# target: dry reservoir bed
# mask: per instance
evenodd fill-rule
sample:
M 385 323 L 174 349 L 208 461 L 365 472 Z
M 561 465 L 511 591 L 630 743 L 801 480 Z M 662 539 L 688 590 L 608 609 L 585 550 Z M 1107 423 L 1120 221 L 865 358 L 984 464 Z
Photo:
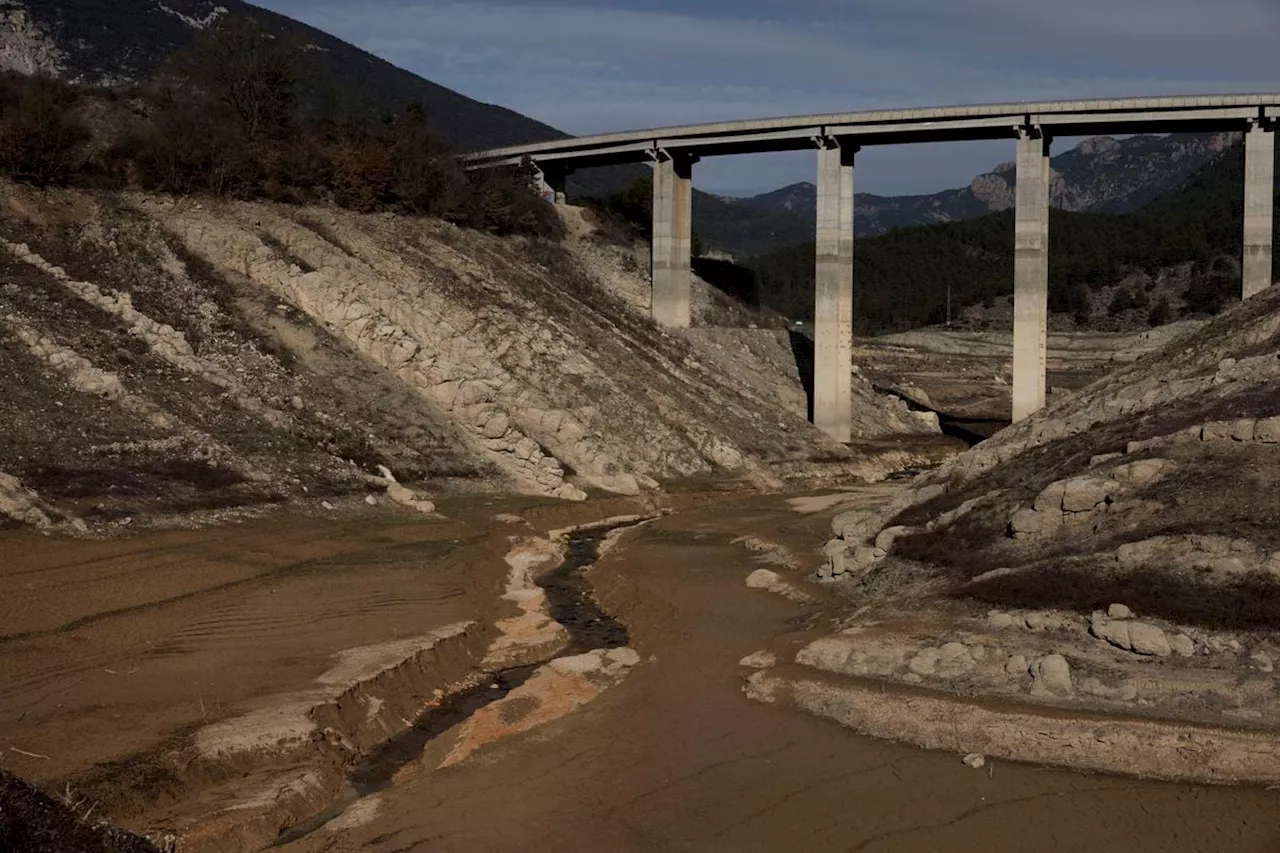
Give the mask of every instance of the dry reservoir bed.
M 586 574 L 601 605 L 624 624 L 635 656 L 584 660 L 544 617 L 532 579 L 556 565 L 565 550 L 543 547 L 551 530 L 645 510 L 621 499 L 578 506 L 467 502 L 441 508 L 450 519 L 420 520 L 382 514 L 345 521 L 280 517 L 212 530 L 149 533 L 116 542 L 75 542 L 8 534 L 0 542 L 0 743 L 5 768 L 58 792 L 67 784 L 104 814 L 137 831 L 189 829 L 185 849 L 251 850 L 325 810 L 338 798 L 347 766 L 399 730 L 440 690 L 476 683 L 472 673 L 559 660 L 423 747 L 384 787 L 347 804 L 336 818 L 286 840 L 289 850 L 776 850 L 802 845 L 811 850 L 1274 850 L 1280 847 L 1280 801 L 1261 788 L 1200 787 L 1067 772 L 999 761 L 971 770 L 956 752 L 932 752 L 862 737 L 826 720 L 745 698 L 743 657 L 776 658 L 784 675 L 799 648 L 832 629 L 839 603 L 803 579 L 821 559 L 814 551 L 837 511 L 885 499 L 885 487 L 825 500 L 793 501 L 780 497 L 684 498 L 685 509 L 623 534 Z M 260 711 L 258 731 L 280 733 L 281 698 L 305 699 L 317 724 L 267 762 L 251 751 L 211 760 L 197 749 L 224 720 L 244 737 L 246 717 Z M 375 678 L 364 694 L 321 696 L 317 686 L 363 668 Z M 763 567 L 779 575 L 772 589 L 747 587 L 745 578 Z M 254 811 L 253 793 L 289 791 Z M 378 669 L 397 656 L 415 666 Z

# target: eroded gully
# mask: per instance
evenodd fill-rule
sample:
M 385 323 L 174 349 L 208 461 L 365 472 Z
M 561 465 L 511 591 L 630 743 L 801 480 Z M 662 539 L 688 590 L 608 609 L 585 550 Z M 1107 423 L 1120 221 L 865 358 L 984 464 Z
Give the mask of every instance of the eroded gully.
M 357 801 L 389 788 L 402 768 L 419 760 L 429 742 L 464 722 L 481 709 L 501 699 L 526 682 L 540 666 L 536 664 L 510 668 L 484 676 L 474 685 L 446 696 L 440 704 L 427 710 L 408 728 L 379 745 L 347 772 L 346 782 L 338 799 L 320 815 L 282 833 L 274 844 L 278 847 L 303 839 L 332 822 Z M 630 640 L 626 627 L 602 608 L 592 596 L 585 572 L 595 563 L 601 543 L 609 533 L 625 525 L 591 527 L 568 539 L 566 559 L 555 569 L 536 579 L 546 594 L 549 616 L 566 628 L 570 640 L 560 656 L 574 655 L 595 649 L 612 649 L 626 646 Z
M 973 851 L 1113 851 L 1131 853 L 1280 850 L 1280 797 L 1269 791 L 1155 783 L 994 762 L 979 772 L 964 765 L 959 757 L 860 737 L 830 722 L 747 700 L 742 693 L 741 657 L 768 645 L 784 659 L 803 641 L 832 624 L 820 605 L 799 605 L 742 583 L 758 560 L 732 541 L 744 534 L 780 542 L 809 561 L 826 531 L 831 511 L 799 516 L 785 498 L 738 499 L 670 516 L 632 534 L 592 570 L 592 581 L 602 601 L 626 622 L 645 663 L 591 704 L 532 733 L 500 744 L 481 757 L 383 789 L 368 822 L 303 838 L 293 850 L 369 850 L 378 853 L 500 850 L 593 851 Z

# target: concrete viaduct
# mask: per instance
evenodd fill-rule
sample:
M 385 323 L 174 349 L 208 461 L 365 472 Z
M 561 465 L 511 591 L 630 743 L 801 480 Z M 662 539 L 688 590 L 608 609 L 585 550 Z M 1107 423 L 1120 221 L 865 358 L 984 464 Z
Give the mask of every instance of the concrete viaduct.
M 1271 285 L 1276 120 L 1280 118 L 1280 95 L 1249 94 L 1039 102 L 873 111 L 717 123 L 596 135 L 478 152 L 464 158 L 468 169 L 515 165 L 530 159 L 562 201 L 566 175 L 579 168 L 635 163 L 653 164 L 652 317 L 666 327 L 687 327 L 690 321 L 692 166 L 704 156 L 816 149 L 817 168 L 814 423 L 840 442 L 850 440 L 853 297 L 854 162 L 856 153 L 864 146 L 966 140 L 1012 139 L 1016 141 L 1015 269 L 1012 416 L 1016 422 L 1045 405 L 1046 379 L 1050 145 L 1053 137 L 1124 133 L 1234 130 L 1245 133 L 1246 173 L 1244 192 L 1243 294 L 1246 298 Z

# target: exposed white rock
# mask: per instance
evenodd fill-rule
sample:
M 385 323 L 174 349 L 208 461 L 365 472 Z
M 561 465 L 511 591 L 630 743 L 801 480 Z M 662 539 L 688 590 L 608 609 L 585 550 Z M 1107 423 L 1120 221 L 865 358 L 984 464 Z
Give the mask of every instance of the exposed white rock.
M 774 653 L 766 650 L 760 650 L 739 660 L 739 665 L 747 668 L 756 669 L 766 669 L 775 666 L 777 662 L 777 658 Z
M 1132 650 L 1132 642 L 1130 637 L 1129 628 L 1132 623 L 1128 620 L 1111 619 L 1100 612 L 1095 612 L 1092 616 L 1090 623 L 1090 631 L 1097 637 L 1117 647 L 1126 650 Z
M 988 615 L 987 622 L 990 627 L 995 630 L 1003 630 L 1012 627 L 1014 623 L 1014 619 L 1012 615 L 1002 612 L 995 612 Z
M 1163 630 L 1155 626 L 1140 622 L 1128 621 L 1128 631 L 1132 649 L 1135 653 L 1151 656 L 1166 657 L 1171 654 L 1171 647 Z
M 782 579 L 778 573 L 762 568 L 751 573 L 746 579 L 746 587 L 754 589 L 770 589 L 780 583 Z
M 1184 633 L 1178 634 L 1169 638 L 1170 647 L 1173 653 L 1181 657 L 1193 657 L 1196 649 L 1194 641 L 1190 637 Z
M 1032 664 L 1031 669 L 1033 680 L 1032 693 L 1040 695 L 1067 696 L 1073 692 L 1070 666 L 1063 656 L 1055 653 L 1040 658 Z

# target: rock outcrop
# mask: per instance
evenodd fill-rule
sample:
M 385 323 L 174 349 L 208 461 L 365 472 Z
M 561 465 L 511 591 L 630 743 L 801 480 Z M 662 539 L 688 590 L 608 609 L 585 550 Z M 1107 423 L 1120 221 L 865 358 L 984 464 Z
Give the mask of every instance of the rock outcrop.
M 955 452 L 930 439 L 939 427 L 863 383 L 856 388 L 859 438 L 914 434 L 923 441 L 849 450 L 808 425 L 796 358 L 785 331 L 752 328 L 659 330 L 648 317 L 648 282 L 643 270 L 627 260 L 637 249 L 596 242 L 584 220 L 564 245 L 469 232 L 438 221 L 354 214 L 330 209 L 32 190 L 7 184 L 0 228 L 0 413 L 11 428 L 0 466 L 56 506 L 64 500 L 88 503 L 95 523 L 124 523 L 159 512 L 214 511 L 294 499 L 330 506 L 375 488 L 391 502 L 425 514 L 433 509 L 427 496 L 454 488 L 512 491 L 577 500 L 596 490 L 635 497 L 670 478 L 728 477 L 771 488 L 787 481 L 877 479 Z M 713 287 L 694 282 L 700 302 L 717 305 Z
M 944 693 L 1003 695 L 1031 705 L 1149 714 L 1194 725 L 1247 725 L 1264 730 L 1271 749 L 1280 730 L 1280 694 L 1271 675 L 1280 643 L 1280 539 L 1272 522 L 1280 513 L 1280 401 L 1273 392 L 1280 375 L 1280 289 L 1273 288 L 1021 422 L 911 483 L 884 507 L 836 516 L 819 578 L 838 584 L 857 609 L 843 621 L 844 631 L 812 642 L 796 656 L 798 664 L 842 675 L 898 682 Z M 774 684 L 782 696 L 805 681 L 791 673 L 774 678 L 766 672 L 755 680 Z M 853 694 L 847 686 L 816 689 L 810 708 L 830 707 L 815 697 Z M 1146 742 L 1168 751 L 1154 727 Z M 1168 753 L 1159 759 L 1172 768 L 1179 759 Z M 919 730 L 910 739 L 931 742 Z

